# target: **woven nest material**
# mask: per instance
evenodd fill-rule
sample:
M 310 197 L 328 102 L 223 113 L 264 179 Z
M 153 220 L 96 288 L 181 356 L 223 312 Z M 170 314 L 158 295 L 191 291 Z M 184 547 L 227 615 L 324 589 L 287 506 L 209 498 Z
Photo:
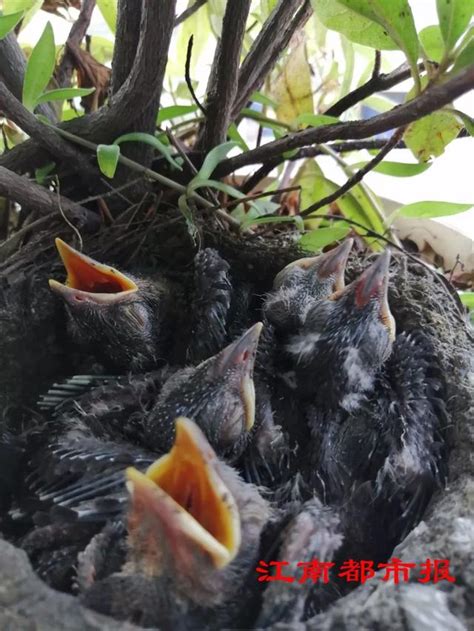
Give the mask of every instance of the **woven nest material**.
M 432 271 L 402 255 L 395 255 L 392 260 L 389 302 L 399 330 L 421 329 L 432 338 L 446 381 L 448 419 L 449 479 L 446 489 L 436 493 L 421 522 L 394 551 L 393 555 L 419 564 L 429 558 L 449 559 L 456 583 L 421 584 L 415 580 L 397 585 L 375 579 L 362 585 L 307 623 L 279 625 L 275 628 L 306 628 L 314 630 L 393 629 L 461 630 L 474 627 L 474 437 L 471 370 L 474 347 L 472 333 L 449 285 Z M 28 416 L 24 406 L 32 405 L 38 394 L 54 380 L 71 372 L 60 350 L 64 335 L 63 315 L 49 291 L 46 279 L 62 273 L 51 239 L 56 234 L 50 231 L 35 236 L 34 240 L 0 264 L 0 357 L 0 407 L 5 421 L 23 423 Z M 57 593 L 47 587 L 33 574 L 25 553 L 0 540 L 0 629 L 131 629 L 135 627 L 105 618 L 81 607 L 74 597 Z M 196 248 L 178 218 L 171 214 L 167 217 L 140 223 L 129 217 L 85 240 L 84 251 L 118 266 L 146 269 L 163 268 L 178 276 L 189 273 Z M 239 239 L 221 231 L 203 229 L 200 234 L 200 245 L 217 247 L 239 278 L 253 283 L 260 294 L 269 290 L 273 276 L 286 264 L 302 255 L 287 237 L 267 239 L 255 237 Z M 348 264 L 348 276 L 353 279 L 368 263 L 354 255 Z M 60 236 L 70 241 L 72 237 L 63 232 Z

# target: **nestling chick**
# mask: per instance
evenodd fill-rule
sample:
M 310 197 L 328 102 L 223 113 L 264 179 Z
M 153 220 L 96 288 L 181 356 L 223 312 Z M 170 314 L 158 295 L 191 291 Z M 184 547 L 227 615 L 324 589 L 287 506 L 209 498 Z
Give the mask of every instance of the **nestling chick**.
M 81 596 L 83 603 L 101 612 L 145 626 L 157 626 L 164 629 L 180 627 L 217 629 L 232 623 L 242 601 L 242 588 L 249 572 L 253 571 L 257 562 L 261 532 L 270 515 L 269 506 L 254 486 L 244 483 L 234 470 L 220 461 L 197 426 L 186 418 L 179 418 L 176 423 L 176 439 L 171 451 L 150 466 L 145 474 L 133 469 L 126 470 L 130 497 L 128 512 L 128 552 L 127 561 L 121 571 L 89 587 Z M 87 562 L 92 559 L 89 552 Z
M 390 354 L 395 335 L 395 323 L 389 309 L 387 297 L 390 255 L 388 249 L 357 279 L 344 289 L 332 295 L 329 300 L 319 301 L 308 311 L 304 325 L 296 335 L 291 336 L 286 348 L 294 374 L 294 385 L 299 395 L 324 407 L 333 409 L 340 406 L 348 410 L 355 408 L 363 394 L 372 391 L 376 374 Z
M 92 353 L 110 369 L 138 372 L 151 368 L 161 361 L 169 340 L 170 324 L 173 308 L 172 288 L 164 278 L 145 279 L 126 275 L 111 266 L 100 263 L 76 250 L 57 237 L 56 245 L 67 272 L 65 284 L 50 278 L 50 289 L 64 300 L 68 318 L 68 330 L 75 342 Z
M 263 309 L 265 316 L 275 327 L 279 332 L 296 332 L 304 323 L 311 307 L 319 301 L 344 288 L 344 273 L 348 257 L 353 245 L 353 239 L 347 239 L 340 245 L 330 251 L 319 256 L 299 259 L 291 263 L 278 273 L 274 279 L 273 288 L 264 302 Z
M 18 437 L 17 464 L 10 488 L 15 489 L 16 519 L 26 523 L 34 521 L 48 522 L 59 514 L 63 520 L 103 521 L 120 512 L 124 503 L 122 488 L 122 471 L 125 466 L 147 467 L 156 455 L 170 449 L 174 440 L 176 413 L 192 416 L 218 454 L 232 460 L 240 456 L 247 443 L 255 416 L 255 393 L 252 376 L 256 348 L 261 327 L 259 322 L 232 344 L 215 356 L 197 366 L 176 371 L 162 386 L 158 385 L 161 372 L 146 374 L 142 380 L 137 376 L 110 386 L 103 386 L 71 403 L 60 407 L 55 417 L 36 429 Z M 0 456 L 11 452 L 11 440 L 0 443 Z M 157 401 L 149 401 L 157 387 Z

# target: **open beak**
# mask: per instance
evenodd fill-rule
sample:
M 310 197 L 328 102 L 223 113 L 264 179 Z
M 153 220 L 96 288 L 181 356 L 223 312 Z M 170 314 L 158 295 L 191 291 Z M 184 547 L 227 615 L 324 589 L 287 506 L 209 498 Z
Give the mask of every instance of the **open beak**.
M 156 524 L 155 535 L 159 537 L 162 545 L 171 551 L 176 560 L 185 562 L 186 556 L 195 551 L 207 553 L 216 568 L 223 568 L 233 560 L 239 550 L 241 539 L 239 511 L 232 495 L 217 472 L 217 457 L 197 425 L 188 419 L 181 417 L 176 420 L 176 439 L 171 451 L 152 464 L 144 474 L 133 468 L 126 469 L 127 484 L 131 497 L 131 507 L 129 515 L 129 534 L 133 546 L 134 528 L 143 519 Z
M 345 285 L 344 280 L 345 269 L 349 255 L 353 245 L 354 240 L 351 237 L 335 248 L 323 254 L 313 257 L 305 257 L 292 262 L 277 274 L 274 281 L 274 290 L 279 287 L 282 279 L 291 267 L 299 267 L 303 270 L 308 272 L 312 271 L 322 279 L 334 277 L 334 291 L 339 291 L 343 289 Z
M 388 329 L 392 342 L 395 338 L 396 328 L 394 319 L 389 308 L 388 299 L 389 267 L 391 255 L 389 250 L 385 250 L 376 260 L 373 264 L 364 271 L 361 276 L 352 283 L 341 292 L 336 292 L 331 299 L 338 299 L 340 296 L 350 292 L 354 294 L 354 306 L 359 309 L 366 307 L 371 301 L 376 300 L 380 306 L 380 318 L 384 325 Z
M 106 304 L 118 301 L 139 290 L 135 282 L 114 268 L 100 263 L 76 250 L 57 237 L 55 243 L 67 272 L 67 277 L 64 284 L 53 279 L 49 280 L 50 289 L 69 302 L 84 301 Z
M 245 426 L 247 431 L 251 430 L 255 421 L 255 388 L 253 378 L 253 373 L 259 337 L 264 325 L 260 322 L 254 325 L 249 329 L 237 340 L 221 351 L 218 366 L 218 370 L 222 374 L 228 369 L 237 366 L 240 368 L 241 380 L 241 393 L 245 414 Z

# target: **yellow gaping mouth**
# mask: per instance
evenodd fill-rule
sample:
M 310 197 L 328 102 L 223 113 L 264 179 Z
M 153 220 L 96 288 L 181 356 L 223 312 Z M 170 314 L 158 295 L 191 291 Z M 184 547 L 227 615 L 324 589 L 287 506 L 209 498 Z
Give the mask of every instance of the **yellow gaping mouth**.
M 67 272 L 67 277 L 64 284 L 53 279 L 49 280 L 50 288 L 64 297 L 70 297 L 74 296 L 77 300 L 91 298 L 99 302 L 112 302 L 118 295 L 122 297 L 139 290 L 135 282 L 114 268 L 100 263 L 76 250 L 57 237 L 55 243 Z
M 170 452 L 152 464 L 144 474 L 133 468 L 126 469 L 127 483 L 132 499 L 132 515 L 135 510 L 145 511 L 160 523 L 161 530 L 167 533 L 170 540 L 163 545 L 183 545 L 184 540 L 190 540 L 194 546 L 208 554 L 216 568 L 222 568 L 232 561 L 236 555 L 240 546 L 241 538 L 239 512 L 233 497 L 216 470 L 217 458 L 200 430 L 192 421 L 182 417 L 176 420 L 176 437 L 174 445 Z

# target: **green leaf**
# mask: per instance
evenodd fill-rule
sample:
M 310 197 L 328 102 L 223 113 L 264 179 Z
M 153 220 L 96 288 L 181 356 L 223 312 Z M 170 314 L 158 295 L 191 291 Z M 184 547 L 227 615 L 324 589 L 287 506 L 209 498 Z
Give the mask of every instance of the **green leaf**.
M 198 230 L 194 219 L 193 214 L 189 206 L 185 193 L 179 197 L 178 202 L 178 206 L 185 219 L 188 232 L 190 236 L 194 243 L 197 243 L 198 235 Z
M 474 292 L 470 291 L 471 292 L 463 291 L 459 291 L 458 294 L 462 303 L 469 309 L 470 313 L 470 320 L 474 325 Z
M 93 35 L 90 40 L 90 51 L 92 55 L 96 60 L 105 65 L 111 62 L 113 57 L 113 52 L 114 44 L 111 40 L 101 36 Z
M 306 125 L 316 127 L 332 124 L 339 123 L 340 119 L 331 116 L 323 115 L 308 113 L 303 113 L 298 116 L 294 121 L 299 125 Z
M 321 184 L 324 180 L 324 175 L 318 163 L 313 159 L 306 159 L 303 163 L 293 180 L 292 185 L 301 187 L 300 194 L 300 208 L 306 208 L 326 195 L 321 190 Z M 320 220 L 322 222 L 322 216 Z
M 150 134 L 139 132 L 135 132 L 127 134 L 121 136 L 114 141 L 114 145 L 119 145 L 124 142 L 140 142 L 151 146 L 161 153 L 168 163 L 178 170 L 182 171 L 182 167 L 176 162 L 171 153 L 170 149 L 154 136 Z
M 222 0 L 207 0 L 206 4 L 207 8 L 208 17 L 211 28 L 212 31 L 217 38 L 220 37 L 222 29 L 222 23 L 226 7 L 226 3 L 223 3 Z
M 417 64 L 419 53 L 419 42 L 411 8 L 407 0 L 338 0 L 344 5 L 356 12 L 380 25 L 388 34 L 401 50 L 403 50 L 412 68 L 413 76 L 417 79 L 418 75 Z
M 97 147 L 97 158 L 100 170 L 105 175 L 110 178 L 114 177 L 118 163 L 120 154 L 120 148 L 117 144 L 109 145 L 99 144 Z
M 225 183 L 215 180 L 209 179 L 205 180 L 194 178 L 188 186 L 188 190 L 192 191 L 197 189 L 206 187 L 213 188 L 226 193 L 232 197 L 239 199 L 243 199 L 247 197 L 246 195 L 234 187 Z
M 313 99 L 311 75 L 311 69 L 309 64 L 304 39 L 291 52 L 285 61 L 279 76 L 272 82 L 271 91 L 271 95 L 277 104 L 275 111 L 278 121 L 291 125 L 300 114 L 307 113 L 312 113 L 314 108 Z
M 354 75 L 355 65 L 355 48 L 353 43 L 348 40 L 343 34 L 340 35 L 342 51 L 344 55 L 345 62 L 344 67 L 344 74 L 341 83 L 340 92 L 339 97 L 343 97 L 350 91 Z
M 474 204 L 464 204 L 447 202 L 431 201 L 424 201 L 406 205 L 400 208 L 397 214 L 404 217 L 428 218 L 443 217 L 458 214 L 466 211 L 472 208 Z
M 467 132 L 472 136 L 474 136 L 474 118 L 471 117 L 463 112 L 462 112 L 458 110 L 453 110 L 453 111 L 461 120 Z
M 196 105 L 175 105 L 161 108 L 158 115 L 157 120 L 157 126 L 164 122 L 187 114 L 195 112 L 198 109 Z
M 392 109 L 395 105 L 394 101 L 389 98 L 382 96 L 378 95 L 374 95 L 369 97 L 364 101 L 367 106 L 373 109 L 378 112 L 386 112 Z M 377 153 L 377 151 L 374 152 Z
M 404 140 L 406 144 L 418 160 L 424 162 L 428 161 L 431 157 L 437 157 L 443 154 L 446 146 L 457 137 L 463 126 L 453 114 L 445 111 L 439 111 L 422 118 L 409 125 L 404 135 Z
M 97 0 L 97 5 L 104 19 L 112 33 L 115 33 L 116 29 L 117 15 L 117 0 Z
M 233 141 L 229 141 L 215 147 L 208 153 L 199 171 L 193 180 L 208 180 L 217 166 L 227 155 L 233 148 L 238 146 L 238 143 Z
M 182 77 L 184 73 L 188 42 L 191 36 L 193 36 L 193 46 L 190 71 L 192 79 L 201 68 L 201 58 L 212 42 L 212 35 L 208 18 L 206 4 L 204 4 L 192 15 L 180 25 L 175 51 L 175 55 L 169 55 L 167 66 L 167 73 L 171 70 L 173 75 L 177 77 Z M 189 90 L 185 82 L 182 83 L 185 91 L 185 97 L 189 99 Z M 195 0 L 189 0 L 186 9 L 194 4 Z
M 349 8 L 341 0 L 310 0 L 316 15 L 327 28 L 343 34 L 351 41 L 373 48 L 383 50 L 391 50 L 399 48 L 399 47 L 384 28 L 374 21 L 363 16 L 359 13 Z
M 72 99 L 76 97 L 81 97 L 86 96 L 94 92 L 96 88 L 62 88 L 45 92 L 36 99 L 34 106 L 50 101 L 55 101 L 68 100 Z
M 237 143 L 240 148 L 244 151 L 248 151 L 249 147 L 240 133 L 236 124 L 232 122 L 228 129 L 227 134 L 230 139 L 231 140 Z
M 474 39 L 472 39 L 460 52 L 455 61 L 452 72 L 456 74 L 468 67 L 474 64 Z
M 23 16 L 23 11 L 19 11 L 21 12 L 12 13 L 8 15 L 0 15 L 0 39 L 4 38 L 8 33 L 14 29 Z
M 271 129 L 278 134 L 282 136 L 286 134 L 290 130 L 290 126 L 276 120 L 269 118 L 265 116 L 261 113 L 256 111 L 249 108 L 243 108 L 240 113 L 244 118 L 249 118 L 256 121 L 263 127 Z
M 249 219 L 243 222 L 241 226 L 242 231 L 253 225 L 267 224 L 272 223 L 294 223 L 300 231 L 304 231 L 304 224 L 303 219 L 299 216 L 266 216 L 253 219 Z
M 385 227 L 375 208 L 372 201 L 360 185 L 356 185 L 350 191 L 339 197 L 336 203 L 342 215 L 349 220 L 353 220 L 363 226 L 380 234 L 384 233 Z M 312 203 L 324 198 L 338 190 L 340 186 L 334 182 L 324 177 L 314 177 L 313 184 L 313 199 Z M 310 228 L 318 228 L 322 217 L 332 210 L 330 206 L 324 206 L 306 218 L 306 225 Z M 354 225 L 354 230 L 362 236 L 366 236 L 366 231 Z M 371 246 L 374 247 L 374 245 L 371 240 Z M 375 248 L 379 248 L 376 244 Z
M 419 33 L 419 38 L 429 60 L 434 61 L 439 63 L 443 58 L 445 46 L 439 25 L 433 25 L 425 28 Z
M 376 166 L 372 171 L 391 176 L 398 177 L 410 177 L 418 175 L 429 169 L 432 163 L 405 163 L 385 161 Z M 367 165 L 368 161 L 364 161 L 351 165 L 351 167 L 359 169 Z
M 317 252 L 326 246 L 345 238 L 350 231 L 348 225 L 343 227 L 337 227 L 319 228 L 303 235 L 299 241 L 299 246 L 306 250 L 313 252 Z
M 274 108 L 276 108 L 277 104 L 273 99 L 266 95 L 258 91 L 255 91 L 251 96 L 249 100 L 250 101 L 262 104 L 262 105 L 267 106 Z
M 445 43 L 445 48 L 447 52 L 451 51 L 459 38 L 467 27 L 473 14 L 474 8 L 474 0 L 436 0 L 437 9 L 441 32 Z
M 32 112 L 38 98 L 42 95 L 52 76 L 55 65 L 55 45 L 52 25 L 48 21 L 41 36 L 33 50 L 28 61 L 25 73 L 23 87 L 23 105 Z
M 48 175 L 50 175 L 56 166 L 56 162 L 50 162 L 45 165 L 35 170 L 35 179 L 38 184 L 41 185 L 45 184 Z

